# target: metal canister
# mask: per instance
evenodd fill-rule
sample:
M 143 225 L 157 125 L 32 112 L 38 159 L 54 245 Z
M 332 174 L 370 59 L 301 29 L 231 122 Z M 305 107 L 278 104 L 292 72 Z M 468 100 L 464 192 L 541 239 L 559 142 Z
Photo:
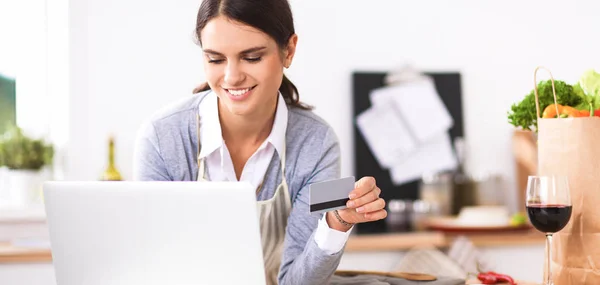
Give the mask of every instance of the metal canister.
M 440 215 L 450 215 L 452 211 L 453 193 L 454 182 L 453 181 L 453 176 L 451 172 L 444 172 L 440 173 L 427 174 L 422 177 L 419 188 L 419 199 L 427 204 L 430 208 L 434 209 L 429 214 L 433 216 Z

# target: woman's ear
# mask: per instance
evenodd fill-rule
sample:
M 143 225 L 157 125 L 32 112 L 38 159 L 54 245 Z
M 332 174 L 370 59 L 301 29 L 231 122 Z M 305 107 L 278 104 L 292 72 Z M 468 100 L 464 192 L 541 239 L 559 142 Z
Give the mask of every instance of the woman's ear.
M 294 33 L 290 38 L 286 47 L 284 55 L 284 64 L 285 68 L 289 68 L 291 66 L 292 60 L 294 56 L 298 39 L 298 36 Z

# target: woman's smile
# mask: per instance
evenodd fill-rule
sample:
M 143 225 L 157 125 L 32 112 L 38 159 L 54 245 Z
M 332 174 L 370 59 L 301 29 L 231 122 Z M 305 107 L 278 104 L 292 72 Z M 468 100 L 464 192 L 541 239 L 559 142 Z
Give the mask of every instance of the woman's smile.
M 223 88 L 226 92 L 231 100 L 238 101 L 242 101 L 249 97 L 256 86 L 256 85 L 251 87 L 245 88 Z

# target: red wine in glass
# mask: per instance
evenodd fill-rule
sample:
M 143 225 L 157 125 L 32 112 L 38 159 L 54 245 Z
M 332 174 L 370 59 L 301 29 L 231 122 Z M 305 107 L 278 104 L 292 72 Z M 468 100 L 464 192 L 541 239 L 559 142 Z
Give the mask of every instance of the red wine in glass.
M 553 285 L 552 270 L 551 266 L 552 254 L 551 246 L 552 242 L 552 235 L 561 230 L 567 225 L 571 217 L 572 209 L 572 204 L 570 196 L 569 181 L 567 176 L 552 175 L 550 176 L 528 176 L 526 204 L 528 215 L 532 225 L 539 231 L 546 234 L 546 274 L 544 282 L 545 285 Z
M 526 206 L 529 218 L 532 224 L 538 231 L 546 233 L 555 233 L 563 229 L 568 223 L 571 217 L 572 207 L 571 205 L 554 205 L 550 204 L 546 205 L 540 204 L 531 204 Z

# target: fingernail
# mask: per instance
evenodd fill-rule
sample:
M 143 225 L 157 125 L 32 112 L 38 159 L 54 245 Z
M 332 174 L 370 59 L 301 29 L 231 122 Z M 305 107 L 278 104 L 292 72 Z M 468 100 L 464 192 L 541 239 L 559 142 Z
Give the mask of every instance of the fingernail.
M 349 199 L 353 199 L 356 198 L 356 194 L 352 194 L 354 193 L 350 194 L 349 195 Z
M 347 206 L 349 207 L 353 207 L 355 203 L 352 201 L 348 201 Z
M 364 210 L 364 207 L 359 207 L 361 208 L 357 208 L 356 211 L 360 213 L 361 212 Z

